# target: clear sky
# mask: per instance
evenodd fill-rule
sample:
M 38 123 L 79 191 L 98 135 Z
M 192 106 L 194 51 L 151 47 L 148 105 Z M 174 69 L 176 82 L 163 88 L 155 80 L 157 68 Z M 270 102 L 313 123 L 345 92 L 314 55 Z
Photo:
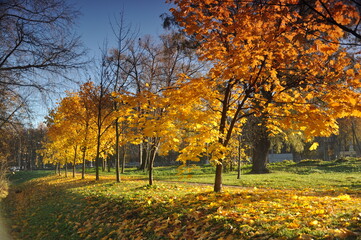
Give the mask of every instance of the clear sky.
M 110 46 L 113 46 L 114 42 L 112 42 L 114 35 L 110 25 L 110 21 L 113 21 L 115 17 L 119 16 L 119 13 L 123 11 L 124 13 L 126 23 L 130 24 L 135 29 L 139 29 L 140 36 L 148 34 L 156 36 L 162 33 L 161 19 L 160 15 L 167 12 L 171 5 L 164 2 L 165 0 L 71 0 L 79 7 L 82 14 L 78 19 L 77 24 L 78 33 L 81 35 L 84 43 L 90 50 L 90 54 L 94 56 L 99 54 L 99 48 L 107 37 Z
M 76 21 L 76 31 L 81 37 L 85 47 L 89 49 L 89 57 L 99 57 L 101 53 L 100 49 L 102 46 L 105 39 L 108 39 L 108 47 L 116 46 L 116 42 L 114 40 L 114 35 L 109 21 L 114 21 L 114 17 L 118 17 L 120 12 L 124 12 L 125 19 L 126 23 L 131 25 L 135 30 L 139 30 L 139 37 L 146 35 L 152 35 L 155 37 L 162 33 L 163 29 L 162 28 L 160 15 L 167 12 L 172 5 L 165 3 L 165 0 L 68 0 L 80 10 L 81 14 Z M 61 96 L 52 96 L 55 98 L 47 102 L 48 106 L 46 106 L 36 98 L 34 101 L 35 114 L 33 122 L 36 126 L 38 122 L 43 122 L 45 117 L 48 113 L 47 107 L 53 108 L 54 102 Z M 63 91 L 59 89 L 61 93 Z

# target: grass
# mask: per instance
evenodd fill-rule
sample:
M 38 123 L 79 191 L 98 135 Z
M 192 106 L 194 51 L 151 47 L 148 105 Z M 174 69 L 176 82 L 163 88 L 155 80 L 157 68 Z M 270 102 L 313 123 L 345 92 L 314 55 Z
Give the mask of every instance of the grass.
M 227 172 L 223 174 L 223 185 L 280 189 L 300 189 L 313 188 L 325 190 L 340 189 L 340 188 L 349 189 L 349 191 L 361 191 L 361 159 L 353 158 L 345 158 L 345 159 L 334 161 L 306 160 L 296 163 L 290 161 L 286 161 L 269 165 L 271 172 L 270 174 L 248 174 L 251 169 L 251 164 L 243 165 L 240 179 L 237 179 L 237 171 Z M 183 182 L 206 183 L 212 184 L 214 181 L 214 167 L 210 165 L 198 166 L 194 165 L 179 169 L 177 166 L 156 167 L 154 171 L 154 177 L 156 181 L 170 181 Z M 130 176 L 145 180 L 147 179 L 149 173 L 133 168 L 127 168 L 122 176 L 130 177 Z M 105 171 L 100 174 L 110 176 L 114 176 L 114 169 L 109 173 Z M 95 174 L 94 168 L 88 170 L 88 174 Z
M 125 239 L 280 239 L 360 239 L 361 220 L 360 161 L 355 158 L 339 162 L 304 162 L 296 164 L 288 162 L 270 165 L 272 173 L 260 175 L 243 174 L 240 180 L 235 179 L 235 172 L 225 173 L 224 182 L 233 185 L 247 186 L 247 188 L 233 187 L 226 187 L 223 193 L 213 193 L 211 185 L 187 184 L 182 181 L 203 182 L 213 182 L 212 166 L 194 168 L 189 174 L 193 177 L 180 179 L 175 168 L 171 167 L 156 168 L 155 175 L 158 180 L 154 186 L 147 185 L 146 174 L 135 169 L 127 169 L 127 175 L 122 175 L 122 183 L 114 182 L 114 173 L 103 174 L 100 181 L 94 181 L 94 175 L 88 175 L 86 180 L 67 178 L 42 172 L 17 172 L 11 179 L 18 184 L 12 186 L 4 205 L 7 218 L 11 220 L 10 225 L 11 234 L 14 239 Z M 249 166 L 245 166 L 244 171 L 247 172 Z

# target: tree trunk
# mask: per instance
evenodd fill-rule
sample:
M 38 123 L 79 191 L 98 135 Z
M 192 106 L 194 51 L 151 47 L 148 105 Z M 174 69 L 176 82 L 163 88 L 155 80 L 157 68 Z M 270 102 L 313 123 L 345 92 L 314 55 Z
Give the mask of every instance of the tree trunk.
M 253 147 L 252 162 L 252 169 L 251 173 L 254 174 L 258 174 L 269 173 L 269 171 L 267 168 L 268 153 L 271 145 L 268 135 L 261 135 L 254 143 Z
M 72 165 L 73 169 L 73 178 L 75 178 L 76 164 L 77 154 L 78 150 L 77 152 L 78 147 L 76 146 L 74 150 L 74 154 L 73 165 L 72 163 L 73 167 Z
M 96 154 L 95 162 L 96 176 L 96 180 L 97 182 L 100 178 L 99 177 L 100 159 L 101 161 L 100 156 L 100 150 L 101 138 L 100 127 L 98 127 L 97 145 Z
M 73 174 L 73 178 L 77 177 L 76 176 L 76 165 L 75 160 L 72 165 L 73 165 L 73 170 L 72 168 Z
M 214 188 L 214 192 L 221 192 L 222 190 L 222 176 L 223 166 L 221 160 L 219 160 L 220 162 L 220 164 L 217 164 L 216 167 L 215 181 Z
M 144 159 L 142 168 L 144 172 L 145 172 L 147 168 L 149 169 L 150 156 L 152 155 L 150 153 L 151 149 L 149 148 L 149 144 L 148 142 L 144 150 L 145 152 L 145 159 Z
M 61 176 L 61 166 L 59 162 L 58 165 L 58 175 Z
M 240 139 L 238 139 L 239 143 L 238 141 L 238 154 L 237 169 L 237 179 L 240 179 L 241 173 L 241 143 Z
M 115 161 L 116 175 L 116 181 L 119 182 L 121 181 L 120 176 L 120 161 L 119 144 L 119 126 L 118 117 L 115 121 L 115 128 L 116 134 L 115 134 L 116 139 L 115 143 L 116 149 L 115 148 L 116 157 Z
M 68 177 L 68 173 L 67 164 L 68 166 L 67 162 L 66 160 L 64 165 L 65 175 L 66 179 Z
M 143 166 L 143 143 L 139 144 L 139 168 L 140 170 Z
M 148 171 L 149 177 L 149 185 L 153 185 L 153 168 L 156 152 L 156 150 L 153 150 L 152 152 L 152 156 L 149 162 L 148 169 L 149 173 Z
M 82 162 L 82 179 L 85 179 L 85 170 L 86 162 L 85 164 L 86 149 L 83 149 Z
M 142 145 L 143 145 L 142 148 L 142 165 L 140 166 L 140 170 L 146 171 L 148 165 L 149 159 L 149 143 L 147 143 L 143 142 Z
M 124 144 L 122 147 L 122 162 L 121 169 L 121 173 L 124 174 L 125 165 L 126 157 L 126 148 Z
M 112 162 L 111 164 L 111 159 L 108 155 L 107 160 L 107 171 L 110 172 L 111 172 L 111 168 Z
M 151 147 L 150 148 L 149 154 L 150 156 L 148 164 L 149 178 L 149 185 L 153 185 L 153 169 L 156 155 L 158 151 L 159 145 L 160 144 L 159 139 L 155 138 Z

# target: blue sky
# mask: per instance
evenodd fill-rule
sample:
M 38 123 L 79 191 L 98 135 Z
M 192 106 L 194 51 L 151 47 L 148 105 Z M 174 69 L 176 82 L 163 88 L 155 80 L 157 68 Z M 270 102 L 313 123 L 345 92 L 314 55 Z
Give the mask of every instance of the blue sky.
M 162 23 L 160 15 L 167 12 L 171 5 L 165 3 L 165 0 L 68 0 L 80 10 L 81 14 L 76 21 L 75 31 L 80 35 L 85 46 L 85 47 L 89 49 L 89 57 L 93 57 L 98 58 L 101 53 L 100 49 L 102 46 L 105 39 L 108 39 L 108 47 L 112 47 L 116 46 L 116 42 L 114 40 L 114 35 L 109 21 L 113 21 L 115 16 L 119 16 L 119 13 L 124 9 L 125 22 L 132 25 L 137 31 L 139 28 L 139 37 L 146 35 L 152 35 L 155 37 L 162 33 L 163 30 L 161 24 Z M 42 102 L 37 99 L 38 95 L 36 95 L 34 105 L 35 114 L 33 122 L 36 126 L 38 122 L 43 122 L 45 117 L 48 113 L 48 108 L 54 108 L 54 102 L 62 96 L 53 96 L 55 99 L 50 99 L 46 106 Z M 78 85 L 70 86 L 67 90 L 74 90 L 78 88 Z M 59 89 L 61 93 L 63 91 Z
M 99 47 L 102 46 L 104 40 L 107 38 L 111 47 L 112 45 L 113 34 L 110 24 L 111 19 L 113 22 L 115 16 L 119 16 L 119 14 L 124 8 L 125 19 L 127 23 L 132 25 L 135 29 L 139 29 L 141 36 L 148 34 L 156 36 L 162 33 L 161 20 L 159 16 L 163 13 L 167 12 L 171 5 L 165 3 L 165 0 L 73 0 L 77 7 L 79 7 L 82 14 L 78 19 L 77 24 L 77 31 L 82 37 L 84 43 L 90 50 L 91 55 L 99 55 Z

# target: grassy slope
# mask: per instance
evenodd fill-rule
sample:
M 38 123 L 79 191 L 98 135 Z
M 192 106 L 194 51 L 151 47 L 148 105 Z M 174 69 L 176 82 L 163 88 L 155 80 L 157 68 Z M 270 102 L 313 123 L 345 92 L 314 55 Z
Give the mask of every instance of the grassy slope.
M 115 184 L 113 176 L 102 176 L 102 181 L 96 182 L 89 176 L 87 180 L 51 176 L 24 181 L 23 180 L 45 174 L 37 171 L 35 175 L 28 173 L 17 173 L 14 177 L 18 184 L 13 187 L 6 201 L 7 217 L 12 220 L 11 233 L 15 239 L 198 239 L 217 239 L 221 237 L 232 239 L 290 239 L 294 238 L 305 239 L 360 238 L 361 220 L 360 161 L 349 161 L 337 163 L 324 163 L 280 164 L 272 166 L 274 173 L 262 175 L 242 175 L 242 181 L 234 181 L 235 173 L 226 174 L 225 182 L 241 184 L 248 186 L 260 186 L 261 182 L 267 180 L 266 185 L 275 188 L 290 188 L 290 190 L 243 188 L 226 188 L 225 193 L 217 194 L 211 192 L 212 186 L 192 185 L 175 182 L 159 182 L 153 187 L 147 186 L 146 181 L 136 179 L 123 175 L 123 183 Z M 212 167 L 194 169 L 191 181 L 213 181 Z M 179 180 L 174 168 L 157 168 L 158 179 Z M 127 173 L 143 177 L 142 173 L 134 170 Z

